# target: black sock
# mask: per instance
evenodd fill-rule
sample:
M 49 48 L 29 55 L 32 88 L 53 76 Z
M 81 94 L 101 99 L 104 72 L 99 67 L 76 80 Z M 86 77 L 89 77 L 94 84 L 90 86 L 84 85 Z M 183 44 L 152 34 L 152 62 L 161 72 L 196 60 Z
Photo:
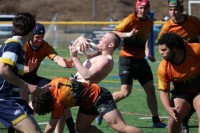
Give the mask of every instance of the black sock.
M 161 122 L 160 121 L 160 120 L 158 116 L 153 116 L 152 119 L 153 123 Z
M 66 120 L 66 124 L 70 133 L 75 133 L 75 124 L 72 117 L 71 117 Z
M 8 133 L 15 133 L 15 129 L 13 127 L 9 127 L 8 129 Z

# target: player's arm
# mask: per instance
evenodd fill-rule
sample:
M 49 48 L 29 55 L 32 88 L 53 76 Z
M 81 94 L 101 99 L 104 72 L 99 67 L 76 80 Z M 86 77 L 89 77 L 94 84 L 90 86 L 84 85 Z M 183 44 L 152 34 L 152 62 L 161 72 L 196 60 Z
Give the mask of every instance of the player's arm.
M 53 133 L 58 122 L 64 112 L 65 107 L 64 106 L 62 103 L 63 102 L 57 101 L 53 101 L 52 105 L 51 116 L 51 117 L 45 128 L 44 133 Z M 59 95 L 53 95 L 54 99 L 55 99 L 59 98 Z
M 29 93 L 33 92 L 36 88 L 36 86 L 31 85 L 20 79 L 12 72 L 12 68 L 11 68 L 12 66 L 5 63 L 0 62 L 0 74 L 5 80 L 11 84 L 12 84 L 19 87 L 20 88 L 24 89 L 27 93 Z
M 91 77 L 96 77 L 96 75 L 101 74 L 99 73 L 104 71 L 101 69 L 105 69 L 105 67 L 108 67 L 104 64 L 108 64 L 109 60 L 107 58 L 101 59 L 97 59 L 99 60 L 95 62 L 97 63 L 92 64 L 92 65 L 89 69 L 87 68 L 82 64 L 77 56 L 78 56 L 78 53 L 76 49 L 74 48 L 76 47 L 71 46 L 69 47 L 70 51 L 70 54 L 76 68 L 80 75 L 86 80 L 93 78 Z
M 175 121 L 177 121 L 177 111 L 176 110 L 180 107 L 171 107 L 170 100 L 170 98 L 169 91 L 160 90 L 159 92 L 160 96 L 160 99 L 162 104 L 164 108 L 171 117 L 174 118 Z
M 147 40 L 145 46 L 145 52 L 146 58 L 150 60 L 151 62 L 155 62 L 156 61 L 154 55 L 153 57 L 150 53 L 149 44 L 149 40 Z
M 166 69 L 166 62 L 163 60 L 162 60 L 159 65 L 157 70 L 158 78 L 158 88 L 160 96 L 160 99 L 163 106 L 166 111 L 170 116 L 174 118 L 174 120 L 177 120 L 177 112 L 176 114 L 177 107 L 175 107 L 171 106 L 170 95 L 170 80 L 168 78 L 167 73 L 168 71 Z
M 73 60 L 72 59 L 68 60 L 58 55 L 56 55 L 53 59 L 53 61 L 59 65 L 59 66 L 63 67 L 70 68 L 74 67 Z
M 112 31 L 115 33 L 121 38 L 131 37 L 136 35 L 138 32 L 139 31 L 137 27 L 135 27 L 129 32 L 124 32 L 116 31 Z
M 54 130 L 59 120 L 60 119 L 55 119 L 51 118 L 49 122 L 47 124 L 45 128 L 44 133 L 53 133 Z
M 161 90 L 159 90 L 160 98 L 161 102 L 163 106 L 166 111 L 168 110 L 169 107 L 170 109 L 170 102 L 169 91 Z

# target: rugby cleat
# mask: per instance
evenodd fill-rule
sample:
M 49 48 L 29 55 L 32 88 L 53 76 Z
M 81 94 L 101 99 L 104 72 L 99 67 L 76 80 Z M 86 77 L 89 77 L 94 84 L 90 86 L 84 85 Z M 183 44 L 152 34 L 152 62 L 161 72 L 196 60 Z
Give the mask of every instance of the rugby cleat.
M 153 127 L 156 128 L 167 128 L 167 125 L 166 124 L 161 122 L 156 122 L 158 123 L 153 123 Z
M 101 125 L 103 118 L 104 117 L 98 116 L 97 115 L 96 122 L 98 125 Z

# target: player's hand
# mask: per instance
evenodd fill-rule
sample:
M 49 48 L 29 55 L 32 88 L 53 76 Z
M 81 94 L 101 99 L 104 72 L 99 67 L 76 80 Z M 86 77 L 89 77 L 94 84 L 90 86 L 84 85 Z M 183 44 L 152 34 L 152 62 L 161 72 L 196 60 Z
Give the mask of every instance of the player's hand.
M 33 93 L 36 89 L 40 89 L 41 88 L 36 85 L 28 84 L 29 92 L 29 93 Z
M 80 46 L 80 51 L 82 52 L 86 51 L 84 50 L 87 49 L 89 46 L 89 42 L 91 42 L 91 40 L 84 37 L 85 36 L 81 36 L 79 37 L 74 41 L 72 45 L 75 46 L 77 44 L 81 45 Z
M 29 72 L 33 71 L 38 65 L 38 59 L 35 59 L 34 57 L 31 59 L 29 59 L 28 64 Z
M 151 62 L 155 62 L 156 60 L 154 56 L 148 55 L 147 57 Z
M 33 93 L 36 89 L 40 89 L 41 88 L 36 85 L 29 84 L 25 82 L 20 88 L 21 89 L 23 89 L 22 93 L 23 91 L 29 94 Z
M 134 27 L 130 32 L 126 33 L 127 34 L 124 36 L 129 37 L 135 36 L 138 32 L 139 31 L 138 27 Z
M 77 55 L 78 57 L 78 52 L 74 46 L 73 45 L 71 46 L 70 44 L 69 48 L 70 52 L 70 56 L 73 58 L 73 57 L 77 57 L 78 59 Z
M 179 109 L 179 105 L 178 107 L 172 107 L 168 108 L 168 110 L 167 111 L 170 116 L 176 121 L 178 121 L 177 117 L 178 115 L 178 111 L 177 110 Z

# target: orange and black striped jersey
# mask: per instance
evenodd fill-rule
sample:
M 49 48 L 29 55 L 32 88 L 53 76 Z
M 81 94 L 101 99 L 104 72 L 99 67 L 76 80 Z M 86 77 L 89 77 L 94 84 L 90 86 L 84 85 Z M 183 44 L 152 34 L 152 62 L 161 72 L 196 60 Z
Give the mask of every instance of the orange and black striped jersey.
M 164 24 L 159 34 L 158 39 L 165 33 L 175 33 L 179 35 L 183 38 L 185 42 L 193 43 L 197 43 L 200 42 L 199 37 L 198 37 L 200 34 L 200 21 L 197 17 L 193 16 L 191 16 L 185 15 L 185 21 L 181 23 L 173 23 L 175 22 L 171 19 Z
M 123 19 L 121 23 L 114 29 L 114 31 L 125 32 L 130 32 L 133 28 L 137 27 L 139 31 L 138 32 L 136 36 L 127 38 L 124 38 L 124 44 L 122 47 L 120 52 L 120 56 L 131 57 L 137 59 L 143 59 L 145 56 L 145 45 L 151 31 L 153 26 L 153 23 L 148 17 L 144 20 L 139 19 L 134 13 L 132 14 L 131 14 L 127 17 Z
M 69 79 L 70 78 L 61 77 L 60 78 L 56 78 L 52 80 L 50 84 L 52 88 L 51 91 L 51 93 L 54 99 L 53 105 L 53 109 L 51 115 L 51 117 L 55 119 L 59 119 L 63 113 L 63 112 L 65 108 L 69 108 L 75 106 L 82 106 L 90 108 L 95 102 L 100 93 L 100 87 L 96 84 L 89 84 L 76 81 L 75 82 Z
M 192 83 L 196 77 L 199 77 L 200 73 L 200 44 L 198 43 L 191 43 L 187 45 L 186 44 L 185 52 L 185 56 L 183 62 L 179 64 L 173 64 L 169 61 L 163 59 L 160 63 L 158 69 L 158 89 L 161 90 L 170 90 L 170 82 L 171 82 L 175 85 L 180 84 L 180 83 L 185 85 L 187 83 L 191 83 L 191 85 L 196 85 Z M 190 89 L 195 89 L 190 87 L 192 86 L 186 86 Z M 200 84 L 200 82 L 198 81 L 199 83 L 197 84 Z M 197 81 L 196 79 L 195 83 Z M 183 86 L 182 90 L 184 88 Z M 175 88 L 176 90 L 176 87 Z
M 37 59 L 38 61 L 38 68 L 40 64 L 45 57 L 49 57 L 49 59 L 53 59 L 56 55 L 58 55 L 57 53 L 51 45 L 50 45 L 45 41 L 43 41 L 43 42 L 39 48 L 40 49 L 35 50 L 34 51 L 30 45 L 30 42 L 28 42 L 24 45 L 25 57 L 25 65 L 28 65 L 28 61 L 34 57 L 34 59 Z

